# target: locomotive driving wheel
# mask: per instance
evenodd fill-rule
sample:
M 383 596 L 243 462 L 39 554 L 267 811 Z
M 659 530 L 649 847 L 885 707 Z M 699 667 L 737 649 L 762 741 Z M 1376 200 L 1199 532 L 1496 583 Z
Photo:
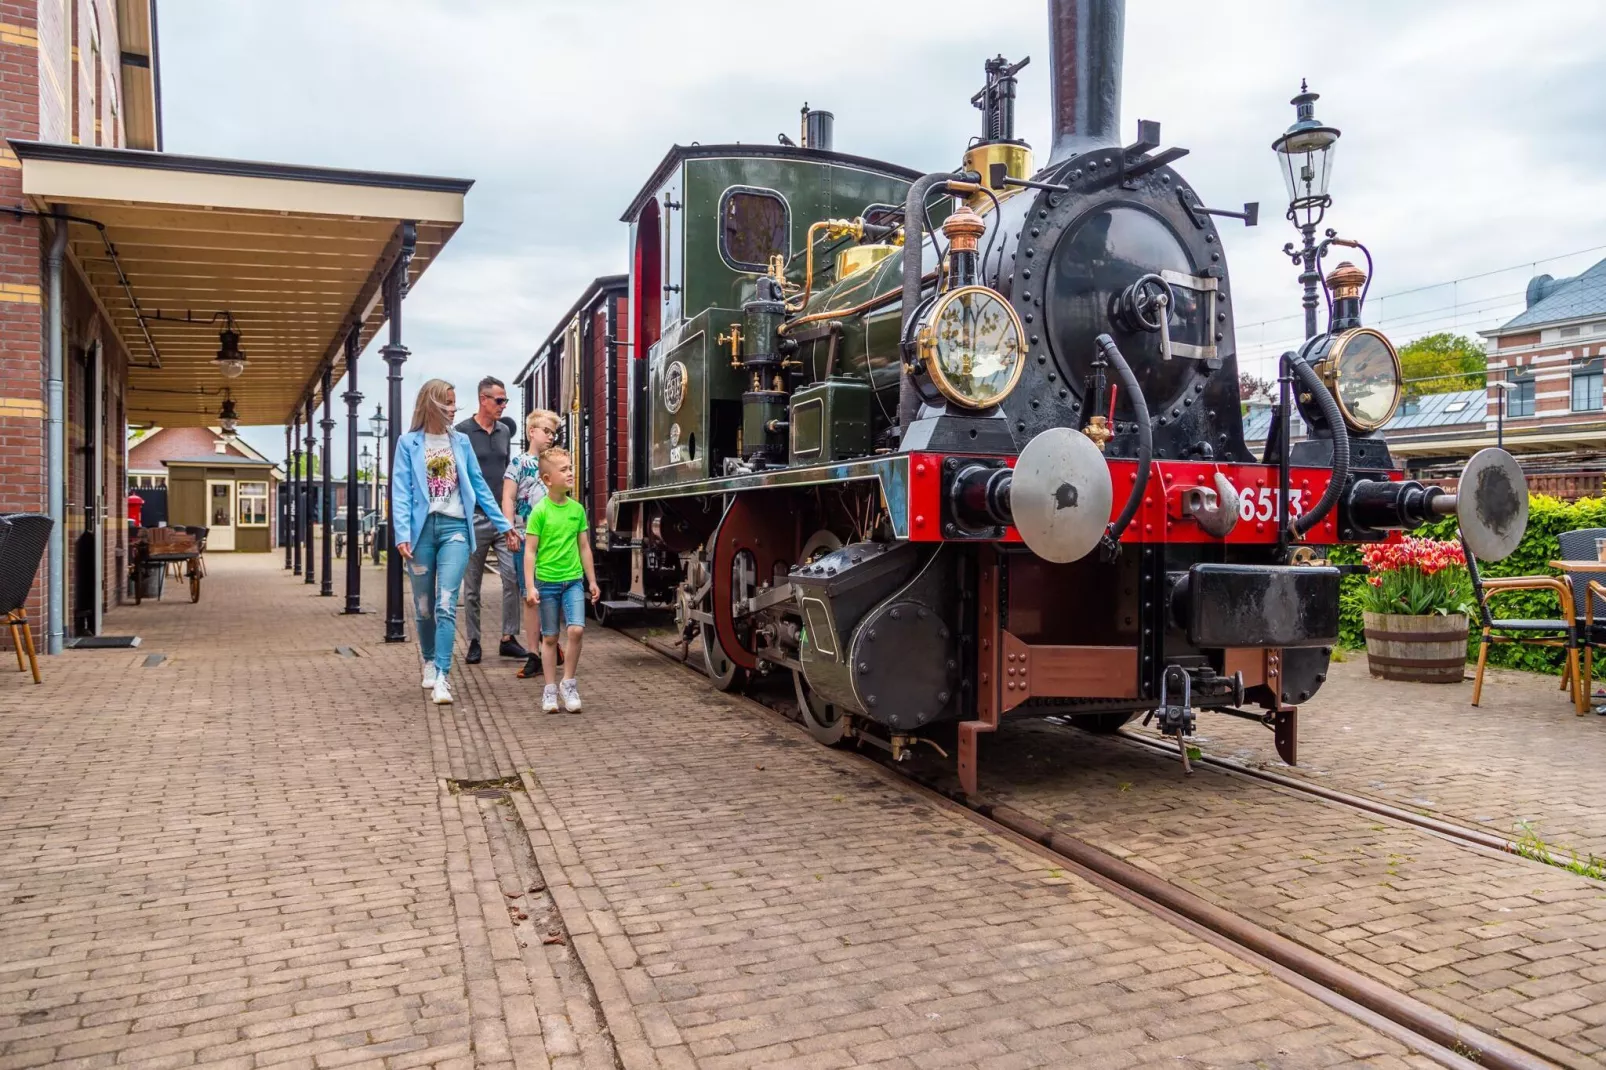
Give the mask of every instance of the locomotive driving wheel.
M 828 746 L 839 745 L 847 735 L 849 715 L 835 704 L 827 701 L 810 688 L 803 671 L 793 670 L 793 681 L 802 724 L 817 741 Z M 799 566 L 810 564 L 825 554 L 841 548 L 841 540 L 829 530 L 822 529 L 811 535 L 804 545 L 798 561 Z
M 721 643 L 712 624 L 704 623 L 700 626 L 705 662 L 710 679 L 717 689 L 727 692 L 742 689 L 748 680 L 748 672 L 731 658 Z M 731 599 L 734 604 L 752 597 L 756 589 L 756 560 L 751 552 L 743 550 L 736 552 L 732 565 Z M 746 640 L 748 628 L 738 619 L 737 626 L 739 638 Z M 711 607 L 713 594 L 710 590 L 707 608 Z

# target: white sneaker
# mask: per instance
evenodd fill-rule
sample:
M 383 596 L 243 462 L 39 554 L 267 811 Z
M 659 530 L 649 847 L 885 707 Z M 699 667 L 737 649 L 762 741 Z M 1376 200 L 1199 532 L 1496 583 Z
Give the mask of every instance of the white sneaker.
M 582 708 L 581 699 L 578 691 L 577 680 L 570 678 L 562 681 L 560 687 L 566 710 L 571 713 L 580 713 Z
M 440 674 L 433 683 L 432 700 L 437 705 L 453 704 L 453 696 L 448 683 L 448 677 L 444 674 Z
M 432 661 L 425 664 L 421 684 L 423 690 L 429 691 L 433 689 L 438 678 L 438 670 Z
M 550 714 L 557 713 L 559 709 L 558 698 L 558 688 L 553 685 L 544 685 L 542 703 L 541 705 L 543 712 Z

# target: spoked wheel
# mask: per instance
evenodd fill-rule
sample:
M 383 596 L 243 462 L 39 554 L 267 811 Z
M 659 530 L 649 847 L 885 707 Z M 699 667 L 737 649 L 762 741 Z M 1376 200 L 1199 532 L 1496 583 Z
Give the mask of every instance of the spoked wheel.
M 830 746 L 839 745 L 846 736 L 849 725 L 848 715 L 836 705 L 825 700 L 810 688 L 803 672 L 793 671 L 794 685 L 802 722 L 814 738 L 821 743 Z M 821 529 L 810 536 L 805 542 L 799 557 L 798 565 L 808 565 L 828 553 L 840 549 L 842 545 L 840 538 L 827 529 Z
M 705 662 L 710 680 L 718 690 L 727 692 L 740 689 L 746 684 L 747 671 L 733 662 L 725 652 L 712 625 L 704 624 L 700 626 Z
M 802 672 L 793 671 L 794 685 L 802 722 L 814 739 L 827 746 L 837 746 L 846 738 L 849 725 L 849 715 L 839 707 L 825 700 L 809 687 Z
M 701 630 L 705 660 L 711 681 L 721 691 L 739 690 L 746 685 L 749 673 L 731 659 L 721 643 L 712 624 L 702 624 Z M 732 563 L 731 597 L 734 603 L 750 598 L 756 591 L 756 563 L 751 551 L 743 550 L 737 553 Z M 736 626 L 739 638 L 745 638 L 745 626 L 739 621 Z

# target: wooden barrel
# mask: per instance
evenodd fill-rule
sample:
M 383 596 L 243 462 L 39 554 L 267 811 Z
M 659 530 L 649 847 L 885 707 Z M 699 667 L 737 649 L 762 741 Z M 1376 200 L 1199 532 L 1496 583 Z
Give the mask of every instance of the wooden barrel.
M 1425 615 L 1382 614 L 1368 612 L 1363 614 L 1369 669 L 1372 675 L 1391 680 L 1442 683 L 1455 683 L 1463 680 L 1467 656 L 1468 618 L 1463 614 Z

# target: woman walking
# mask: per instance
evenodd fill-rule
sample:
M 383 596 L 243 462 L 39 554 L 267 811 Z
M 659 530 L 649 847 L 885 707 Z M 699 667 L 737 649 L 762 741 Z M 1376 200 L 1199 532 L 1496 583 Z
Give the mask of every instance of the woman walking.
M 411 581 L 420 650 L 424 661 L 422 684 L 437 705 L 453 702 L 448 680 L 456 631 L 456 615 L 461 583 L 476 541 L 471 518 L 477 505 L 501 535 L 505 533 L 510 551 L 518 541 L 486 482 L 468 438 L 452 428 L 456 407 L 455 387 L 441 379 L 431 379 L 419 389 L 410 431 L 399 438 L 393 466 L 392 536 Z

